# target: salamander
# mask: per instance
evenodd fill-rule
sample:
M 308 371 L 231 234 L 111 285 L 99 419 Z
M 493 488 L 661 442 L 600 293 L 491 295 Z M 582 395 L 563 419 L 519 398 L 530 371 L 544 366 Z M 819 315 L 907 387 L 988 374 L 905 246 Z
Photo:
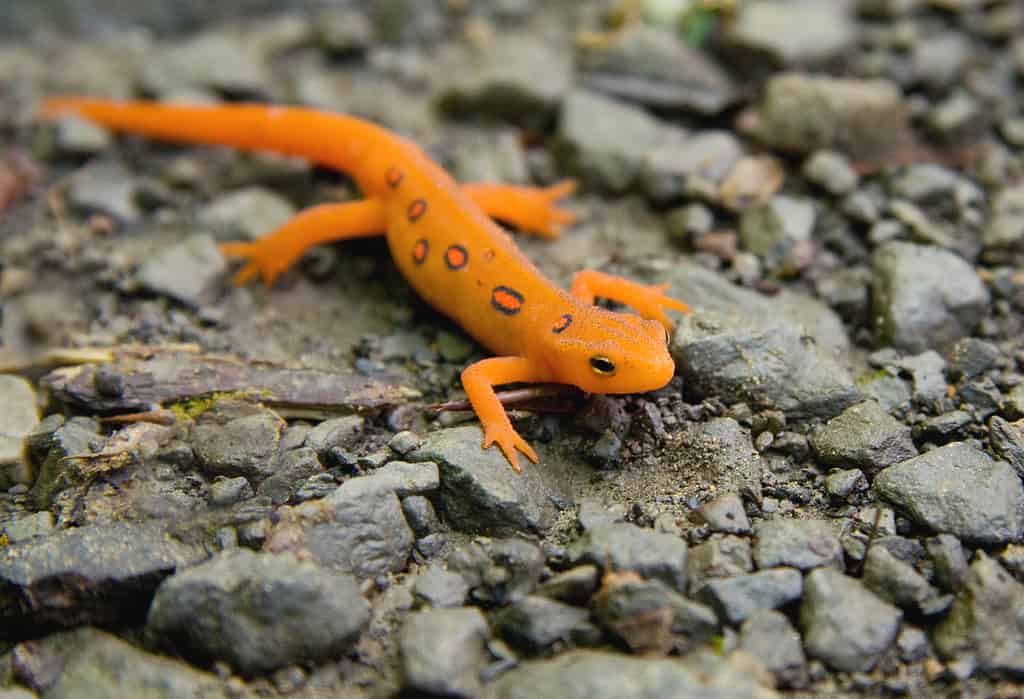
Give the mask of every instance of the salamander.
M 217 145 L 296 156 L 345 173 L 354 180 L 366 198 L 355 202 L 329 203 L 306 209 L 275 231 L 255 241 L 225 243 L 220 248 L 224 255 L 245 261 L 234 280 L 241 285 L 258 276 L 269 286 L 311 246 L 332 241 L 384 234 L 395 264 L 411 285 L 430 305 L 449 317 L 495 356 L 473 363 L 461 372 L 462 385 L 483 429 L 483 449 L 496 443 L 514 470 L 520 471 L 518 453 L 537 463 L 536 451 L 515 431 L 493 387 L 513 383 L 557 383 L 574 385 L 589 393 L 614 394 L 644 392 L 664 387 L 674 375 L 674 363 L 668 350 L 668 333 L 672 326 L 665 309 L 687 312 L 689 306 L 664 294 L 667 285 L 645 285 L 593 270 L 576 272 L 568 293 L 544 277 L 492 217 L 541 236 L 554 237 L 575 218 L 556 204 L 575 189 L 571 180 L 545 188 L 491 184 L 459 184 L 412 142 L 373 123 L 352 116 L 304 108 L 255 104 L 191 105 L 60 97 L 47 100 L 39 113 L 47 120 L 76 115 L 108 128 L 174 142 Z M 618 313 L 593 305 L 596 296 L 630 305 L 639 315 Z

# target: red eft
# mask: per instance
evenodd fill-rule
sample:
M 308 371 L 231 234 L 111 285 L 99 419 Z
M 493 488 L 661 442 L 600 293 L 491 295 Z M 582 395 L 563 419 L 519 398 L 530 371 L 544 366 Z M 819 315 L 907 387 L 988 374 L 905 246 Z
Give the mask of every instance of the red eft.
M 43 118 L 82 117 L 109 128 L 177 142 L 218 145 L 297 156 L 348 174 L 363 192 L 365 200 L 324 204 L 307 209 L 280 228 L 257 241 L 222 244 L 221 253 L 247 262 L 234 279 L 241 285 L 259 274 L 268 286 L 309 248 L 319 243 L 384 234 L 397 267 L 419 294 L 497 356 L 471 364 L 460 374 L 467 398 L 483 426 L 483 448 L 497 444 L 513 468 L 519 472 L 518 451 L 537 464 L 536 452 L 514 429 L 493 387 L 513 383 L 558 383 L 574 385 L 587 392 L 609 394 L 643 392 L 664 387 L 675 373 L 667 345 L 671 323 L 663 309 L 688 311 L 686 304 L 663 295 L 666 285 L 649 286 L 588 269 L 575 274 L 569 293 L 547 281 L 491 216 L 543 237 L 553 237 L 575 217 L 556 206 L 556 201 L 574 191 L 571 180 L 546 188 L 458 183 L 413 143 L 372 123 L 346 115 L 301 108 L 251 104 L 202 106 L 61 97 L 47 100 L 40 111 Z M 592 305 L 599 295 L 632 306 L 640 316 L 617 313 Z

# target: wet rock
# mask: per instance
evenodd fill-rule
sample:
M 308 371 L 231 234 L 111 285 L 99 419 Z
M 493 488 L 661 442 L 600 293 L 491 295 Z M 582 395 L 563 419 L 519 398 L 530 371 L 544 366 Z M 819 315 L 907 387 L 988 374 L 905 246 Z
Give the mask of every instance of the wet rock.
M 511 644 L 530 653 L 539 653 L 552 648 L 556 644 L 595 645 L 601 641 L 601 631 L 589 621 L 590 613 L 585 609 L 572 606 L 541 596 L 528 596 L 492 614 L 491 620 L 499 634 Z
M 26 484 L 30 482 L 31 469 L 26 450 L 26 439 L 40 421 L 35 392 L 31 384 L 21 377 L 10 375 L 0 375 L 0 394 L 4 397 L 0 404 L 0 489 L 5 490 L 13 485 L 20 483 Z
M 741 426 L 732 418 L 724 417 L 691 426 L 677 459 L 681 470 L 689 471 L 693 464 L 699 464 L 705 478 L 721 488 L 738 492 L 748 499 L 759 501 L 761 497 L 761 482 L 765 464 L 759 453 L 755 450 L 749 431 Z
M 588 531 L 568 547 L 571 564 L 588 563 L 596 565 L 607 571 L 632 571 L 644 577 L 658 579 L 679 592 L 686 592 L 687 543 L 675 536 L 641 528 L 632 524 L 623 522 L 600 526 Z
M 288 665 L 320 660 L 348 650 L 354 643 L 369 619 L 369 605 L 362 597 L 355 579 L 285 554 L 257 554 L 244 549 L 237 549 L 220 555 L 200 565 L 170 577 L 158 588 L 148 615 L 147 633 L 154 641 L 174 647 L 204 662 L 225 661 L 245 674 L 261 674 Z
M 99 212 L 111 215 L 123 223 L 132 223 L 139 219 L 140 211 L 136 201 L 137 183 L 132 175 L 120 165 L 105 161 L 98 161 L 75 172 L 68 182 L 68 202 L 73 209 L 87 214 Z
M 689 389 L 699 397 L 716 396 L 728 404 L 744 402 L 753 407 L 778 409 L 795 419 L 814 417 L 827 418 L 838 414 L 858 400 L 857 390 L 846 370 L 812 343 L 806 342 L 804 334 L 796 327 L 783 322 L 768 326 L 752 325 L 750 321 L 739 316 L 729 317 L 701 311 L 685 317 L 673 337 L 671 351 Z
M 831 568 L 818 568 L 807 576 L 804 583 L 804 596 L 800 611 L 800 623 L 804 637 L 804 647 L 808 654 L 823 661 L 835 669 L 850 672 L 866 672 L 873 668 L 882 654 L 896 639 L 902 616 L 897 608 L 881 600 L 862 586 L 860 582 Z
M 711 578 L 725 578 L 747 574 L 754 569 L 750 542 L 746 539 L 736 536 L 716 536 L 689 549 L 687 565 L 688 581 L 691 589 L 699 589 Z
M 949 365 L 950 373 L 953 378 L 973 379 L 996 367 L 1002 358 L 1002 353 L 997 346 L 987 341 L 971 337 L 960 339 L 953 347 L 950 356 Z
M 922 352 L 930 348 L 946 351 L 960 338 L 973 332 L 984 313 L 989 301 L 989 294 L 971 266 L 956 254 L 932 247 L 894 241 L 874 252 L 873 312 L 875 319 L 875 341 L 881 345 L 888 345 L 911 352 Z
M 410 689 L 428 694 L 469 698 L 480 696 L 481 687 L 480 674 L 488 660 L 485 644 L 489 636 L 487 620 L 477 608 L 439 609 L 416 612 L 406 619 L 399 636 L 401 663 L 405 686 Z
M 408 455 L 408 460 L 415 462 L 426 461 L 435 462 L 440 470 L 439 502 L 448 524 L 461 531 L 507 535 L 513 532 L 535 532 L 547 530 L 556 514 L 551 498 L 559 494 L 549 481 L 542 479 L 538 468 L 528 465 L 521 474 L 515 474 L 497 448 L 481 450 L 482 434 L 478 426 L 473 425 L 437 431 L 428 435 L 420 448 Z
M 271 535 L 268 545 L 270 550 L 304 549 L 320 564 L 351 573 L 362 579 L 399 571 L 405 568 L 415 538 L 404 517 L 399 499 L 387 480 L 364 476 L 346 481 L 326 498 L 308 501 L 296 506 L 291 514 L 295 520 L 283 519 Z
M 18 678 L 49 699 L 77 699 L 83 697 L 148 697 L 154 699 L 225 699 L 230 695 L 223 689 L 223 681 L 215 675 L 198 670 L 179 661 L 146 652 L 127 642 L 107 633 L 90 627 L 51 635 L 42 639 L 17 646 L 14 651 L 18 655 L 25 674 Z
M 463 577 L 457 573 L 445 569 L 437 565 L 429 565 L 417 576 L 413 590 L 415 596 L 431 607 L 439 608 L 458 607 L 463 605 L 469 593 L 469 585 Z
M 567 167 L 578 174 L 591 185 L 614 192 L 625 192 L 642 172 L 647 155 L 669 139 L 670 130 L 651 115 L 642 109 L 593 92 L 577 89 L 568 94 L 563 102 L 559 119 L 558 134 Z
M 633 573 L 613 573 L 608 576 L 593 603 L 595 618 L 599 624 L 625 643 L 633 652 L 649 652 L 666 653 L 674 649 L 685 651 L 717 634 L 719 624 L 717 616 L 709 607 L 682 596 L 659 580 L 653 579 L 646 580 Z
M 986 673 L 1019 677 L 1024 673 L 1024 586 L 984 552 L 979 551 L 967 574 L 964 589 L 955 600 L 948 616 L 935 628 L 932 638 L 936 649 L 945 659 L 973 664 Z
M 545 568 L 545 557 L 539 546 L 532 542 L 519 538 L 497 540 L 479 539 L 468 545 L 457 548 L 448 559 L 450 569 L 461 574 L 470 586 L 473 599 L 488 606 L 514 603 L 534 591 Z
M 192 235 L 180 242 L 156 251 L 143 262 L 137 273 L 138 282 L 143 287 L 155 293 L 165 295 L 189 306 L 198 307 L 210 301 L 213 293 L 222 283 L 228 265 L 209 234 Z
M 767 699 L 777 696 L 774 691 L 759 685 L 750 670 L 725 658 L 702 654 L 690 659 L 689 663 L 671 659 L 637 658 L 605 651 L 577 650 L 561 654 L 552 659 L 527 663 L 505 674 L 489 688 L 486 696 L 490 699 L 531 699 L 535 697 L 562 697 L 566 699 L 640 699 L 650 697 L 700 696 L 709 699 L 723 699 L 742 696 L 751 699 Z
M 57 494 L 74 482 L 74 475 L 68 467 L 68 457 L 92 453 L 91 445 L 99 439 L 98 426 L 94 420 L 78 417 L 67 420 L 47 435 L 43 430 L 30 436 L 30 441 L 35 440 L 42 443 L 38 447 L 34 447 L 32 451 L 45 451 L 46 456 L 41 465 L 30 493 L 32 501 L 40 508 L 49 508 Z M 41 428 L 47 421 L 40 424 Z
M 140 525 L 110 524 L 63 530 L 49 536 L 0 549 L 0 634 L 7 638 L 38 636 L 41 630 L 68 625 L 138 622 L 145 614 L 154 590 L 162 578 L 179 568 L 200 561 L 206 555 L 199 547 L 182 544 L 157 529 Z
M 200 224 L 216 232 L 219 239 L 242 239 L 254 240 L 272 232 L 285 224 L 296 215 L 295 207 L 284 198 L 270 190 L 260 187 L 248 187 L 220 195 L 198 211 L 197 220 Z
M 695 598 L 713 608 L 723 622 L 734 626 L 740 624 L 758 610 L 776 609 L 800 598 L 802 591 L 802 577 L 799 571 L 791 568 L 777 568 L 758 571 L 751 574 L 711 580 L 696 592 Z
M 276 506 L 289 502 L 304 485 L 314 476 L 323 472 L 323 467 L 312 449 L 306 448 L 301 448 L 282 452 L 276 460 L 275 472 L 260 483 L 257 493 L 269 497 L 272 504 Z M 333 492 L 333 477 L 329 482 Z
M 908 113 L 897 85 L 884 80 L 864 80 L 789 73 L 775 76 L 768 81 L 755 128 L 757 136 L 768 145 L 783 150 L 807 154 L 819 149 L 835 149 L 857 160 L 885 154 L 909 141 Z
M 993 416 L 989 422 L 990 443 L 996 455 L 1011 465 L 1018 476 L 1024 479 L 1024 422 L 1019 421 L 1011 423 L 998 416 Z
M 1011 467 L 964 443 L 954 443 L 936 449 L 883 470 L 875 479 L 873 486 L 876 493 L 897 506 L 914 521 L 937 532 L 953 534 L 966 542 L 981 545 L 997 545 L 1019 540 L 1024 533 L 1024 487 Z
M 417 536 L 424 536 L 438 531 L 441 527 L 441 522 L 431 501 L 424 496 L 412 495 L 402 499 L 402 508 L 407 522 Z
M 740 630 L 739 648 L 758 658 L 768 671 L 774 674 L 780 686 L 792 688 L 803 688 L 808 682 L 807 664 L 799 634 L 785 615 L 775 610 L 764 609 L 756 611 L 745 620 Z
M 212 31 L 184 41 L 169 42 L 149 54 L 142 67 L 141 80 L 147 92 L 168 96 L 197 88 L 219 91 L 236 95 L 263 95 L 267 85 L 273 83 L 268 78 L 263 57 L 254 43 L 246 41 L 243 36 L 217 31 Z
M 506 31 L 495 36 L 481 52 L 464 43 L 447 45 L 438 59 L 437 75 L 442 76 L 439 91 L 441 108 L 457 113 L 481 113 L 496 116 L 520 124 L 544 125 L 553 109 L 569 90 L 572 82 L 572 57 L 565 42 L 547 43 L 538 40 L 536 35 Z
M 759 569 L 787 566 L 806 571 L 821 566 L 841 568 L 843 564 L 842 551 L 839 540 L 831 524 L 825 520 L 774 519 L 762 521 L 755 525 L 755 540 L 753 555 Z
M 828 150 L 818 150 L 811 154 L 803 164 L 802 173 L 807 179 L 831 194 L 837 196 L 849 194 L 855 190 L 859 181 L 859 176 L 848 159 L 843 154 Z
M 899 559 L 881 545 L 872 545 L 865 558 L 862 583 L 881 598 L 906 610 L 919 611 L 926 611 L 938 596 L 937 590 L 912 565 Z
M 705 504 L 699 509 L 698 514 L 708 525 L 712 531 L 730 534 L 747 534 L 750 530 L 750 524 L 739 495 L 735 493 L 726 493 Z
M 766 202 L 746 209 L 741 216 L 739 228 L 741 242 L 743 249 L 760 257 L 766 268 L 771 271 L 796 270 L 802 266 L 797 259 L 809 246 L 816 219 L 815 207 L 811 200 L 781 195 L 776 195 Z
M 538 588 L 537 593 L 562 602 L 581 606 L 585 605 L 592 595 L 598 588 L 600 580 L 600 570 L 596 565 L 586 564 L 577 566 L 553 576 L 542 583 Z
M 886 467 L 917 455 L 917 450 L 911 437 L 911 430 L 903 423 L 895 419 L 876 401 L 864 401 L 849 408 L 810 434 L 810 444 L 817 458 L 826 465 L 840 468 L 859 467 L 867 473 L 872 474 Z
M 243 476 L 252 481 L 258 482 L 273 474 L 280 437 L 285 423 L 275 412 L 254 406 L 241 405 L 233 401 L 228 404 L 220 404 L 200 416 L 191 433 L 191 444 L 202 470 L 211 475 Z
M 855 45 L 857 35 L 848 3 L 821 3 L 814 0 L 798 0 L 781 4 L 763 0 L 754 0 L 741 6 L 734 21 L 727 25 L 726 41 L 748 61 L 769 61 L 776 66 L 807 66 L 820 65 L 845 53 Z
M 731 132 L 709 130 L 690 134 L 665 132 L 655 149 L 645 155 L 640 173 L 641 184 L 645 193 L 656 202 L 670 202 L 678 200 L 693 192 L 717 192 L 720 186 L 740 160 L 743 154 L 742 144 Z
M 737 91 L 730 77 L 705 54 L 680 41 L 675 33 L 638 23 L 614 35 L 611 40 L 591 47 L 583 47 L 578 53 L 578 64 L 582 71 L 582 83 L 588 88 L 613 95 L 629 102 L 637 102 L 652 107 L 694 112 L 706 115 L 718 114 L 735 100 Z

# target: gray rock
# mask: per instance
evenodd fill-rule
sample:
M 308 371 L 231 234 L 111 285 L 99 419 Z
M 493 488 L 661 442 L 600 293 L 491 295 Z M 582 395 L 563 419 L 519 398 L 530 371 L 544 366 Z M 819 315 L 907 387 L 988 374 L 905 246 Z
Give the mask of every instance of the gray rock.
M 978 136 L 990 126 L 991 114 L 985 108 L 982 102 L 969 92 L 963 89 L 956 89 L 934 104 L 926 116 L 925 124 L 940 139 L 949 141 L 967 139 Z
M 481 450 L 482 434 L 478 426 L 472 425 L 433 432 L 427 436 L 422 446 L 405 458 L 413 462 L 428 461 L 436 463 L 440 470 L 440 487 L 438 500 L 447 522 L 456 529 L 474 533 L 505 535 L 515 532 L 537 532 L 547 530 L 557 513 L 552 502 L 552 497 L 561 496 L 539 472 L 539 468 L 528 465 L 521 474 L 516 474 L 497 448 Z
M 401 497 L 426 494 L 436 492 L 440 485 L 439 470 L 437 464 L 430 462 L 411 463 L 399 461 L 392 461 L 365 476 L 348 480 L 342 485 L 352 497 L 369 496 L 385 493 L 393 493 Z
M 201 560 L 205 555 L 200 547 L 184 544 L 172 539 L 159 529 L 139 525 L 109 524 L 62 530 L 42 538 L 28 540 L 20 544 L 0 548 L 0 584 L 7 590 L 0 602 L 0 635 L 8 638 L 37 637 L 42 629 L 88 623 L 138 622 L 144 615 L 154 590 L 161 579 L 177 569 Z
M 685 651 L 717 634 L 719 626 L 718 618 L 711 608 L 682 596 L 657 579 L 644 579 L 633 574 L 626 574 L 606 581 L 593 603 L 595 618 L 600 625 L 622 641 L 634 652 L 655 652 L 666 653 L 673 649 Z
M 1011 467 L 964 443 L 954 443 L 936 449 L 883 470 L 875 479 L 873 487 L 877 494 L 896 505 L 914 521 L 937 532 L 953 534 L 968 543 L 979 545 L 999 545 L 1019 540 L 1024 533 L 1024 487 Z
M 149 653 L 111 634 L 92 628 L 81 628 L 57 634 L 18 647 L 24 673 L 21 680 L 35 687 L 45 687 L 43 694 L 48 699 L 97 699 L 101 697 L 145 697 L 149 699 L 225 699 L 231 695 L 225 691 L 223 679 L 191 667 L 179 661 Z M 26 693 L 28 697 L 35 698 L 35 693 Z M 17 694 L 9 699 L 22 699 Z
M 499 634 L 512 645 L 534 654 L 550 649 L 556 644 L 595 645 L 601 641 L 602 632 L 589 621 L 590 614 L 588 610 L 572 606 L 541 596 L 530 595 L 493 613 L 490 618 Z
M 285 422 L 272 411 L 248 405 L 236 413 L 234 403 L 231 407 L 217 406 L 200 416 L 191 433 L 191 443 L 202 470 L 211 475 L 243 476 L 252 481 L 258 482 L 274 473 L 279 441 Z
M 753 0 L 741 6 L 734 21 L 727 24 L 726 40 L 734 49 L 745 52 L 747 61 L 764 60 L 766 55 L 774 66 L 815 66 L 836 58 L 854 47 L 857 36 L 849 3 L 821 3 L 814 0 L 797 0 L 781 4 L 764 0 Z
M 873 545 L 868 550 L 863 569 L 863 584 L 881 598 L 905 610 L 914 611 L 927 610 L 929 604 L 933 603 L 939 595 L 938 591 L 910 564 L 901 560 L 888 551 L 884 546 Z
M 562 105 L 558 128 L 558 135 L 567 165 L 589 183 L 597 187 L 620 193 L 630 188 L 643 169 L 647 155 L 669 139 L 670 130 L 643 109 L 594 93 L 577 89 L 567 95 Z
M 461 697 L 468 699 L 480 696 L 481 688 L 480 675 L 488 659 L 485 645 L 489 635 L 488 625 L 485 617 L 477 608 L 439 609 L 416 612 L 407 618 L 400 632 L 399 643 L 404 684 L 409 689 L 434 695 Z
M 825 478 L 825 488 L 830 496 L 841 499 L 845 499 L 856 493 L 862 492 L 868 489 L 869 484 L 864 472 L 859 469 L 849 469 L 830 472 Z
M 806 342 L 800 328 L 781 322 L 764 328 L 740 317 L 727 317 L 701 311 L 685 317 L 674 335 L 671 350 L 679 371 L 697 396 L 716 396 L 727 403 L 744 402 L 755 408 L 772 408 L 782 410 L 789 418 L 832 417 L 857 401 L 858 392 L 847 371 L 813 344 Z
M 902 616 L 899 609 L 881 600 L 863 587 L 858 581 L 830 568 L 817 568 L 805 578 L 803 600 L 800 611 L 800 623 L 804 637 L 804 647 L 808 654 L 823 661 L 835 669 L 848 672 L 867 672 L 873 668 L 882 654 L 896 639 Z
M 992 201 L 991 216 L 983 233 L 983 244 L 988 254 L 1019 250 L 1024 242 L 1024 186 L 1007 186 L 998 191 Z M 1020 120 L 1023 128 L 1024 120 Z
M 978 338 L 968 337 L 960 340 L 953 346 L 949 361 L 949 369 L 953 378 L 973 379 L 996 367 L 1003 355 L 1000 349 L 992 343 Z
M 464 604 L 469 593 L 469 585 L 461 575 L 436 565 L 429 565 L 416 578 L 413 589 L 414 595 L 431 607 L 443 608 L 450 607 L 459 607 Z
M 808 682 L 807 664 L 802 645 L 800 635 L 785 615 L 775 610 L 764 609 L 756 611 L 744 621 L 740 630 L 739 649 L 746 651 L 758 659 L 768 671 L 774 674 L 779 686 L 798 689 L 806 686 Z
M 52 533 L 54 529 L 54 515 L 48 511 L 41 511 L 23 516 L 17 519 L 0 524 L 0 536 L 6 536 L 8 545 L 18 544 L 33 539 L 46 536 Z
M 246 478 L 239 476 L 234 478 L 218 477 L 210 484 L 209 501 L 213 507 L 225 507 L 233 505 L 243 500 L 253 497 L 254 491 Z
M 10 375 L 0 375 L 0 394 L 4 397 L 0 404 L 0 489 L 6 489 L 18 483 L 28 483 L 31 477 L 30 466 L 25 449 L 27 438 L 39 421 L 39 411 L 37 405 L 35 392 L 31 384 L 21 377 Z
M 314 476 L 323 473 L 323 467 L 312 449 L 306 448 L 300 448 L 282 452 L 277 458 L 274 473 L 259 483 L 258 494 L 269 497 L 273 505 L 281 505 L 289 502 L 298 491 L 302 487 Z M 328 482 L 332 492 L 334 484 L 332 476 Z
M 743 147 L 738 138 L 729 131 L 709 130 L 690 134 L 676 132 L 666 133 L 659 140 L 657 147 L 645 156 L 640 174 L 643 191 L 653 200 L 659 202 L 675 201 L 694 191 L 706 191 L 717 192 L 719 186 L 743 155 Z
M 131 223 L 138 220 L 140 213 L 136 200 L 137 183 L 132 174 L 119 165 L 104 161 L 98 161 L 75 172 L 68 182 L 68 202 L 75 209 L 84 213 L 102 212 L 113 216 L 123 223 Z
M 698 510 L 698 514 L 708 525 L 712 531 L 730 534 L 745 534 L 750 532 L 750 523 L 738 493 L 725 493 L 706 503 Z
M 503 605 L 513 603 L 532 593 L 545 569 L 545 555 L 536 543 L 520 538 L 499 539 L 501 540 L 480 539 L 456 549 L 448 558 L 449 568 L 463 576 L 470 586 L 472 598 L 486 606 Z
M 875 338 L 877 343 L 912 352 L 921 352 L 931 348 L 943 351 L 950 349 L 958 339 L 973 332 L 984 313 L 989 301 L 989 294 L 972 267 L 956 254 L 933 247 L 895 242 L 881 247 L 873 255 L 873 312 L 875 319 Z
M 404 517 L 400 501 L 393 491 L 380 488 L 375 483 L 368 487 L 360 483 L 366 477 L 349 479 L 323 500 L 310 500 L 294 508 L 300 523 L 283 522 L 271 537 L 284 541 L 296 534 L 317 563 L 352 573 L 361 579 L 404 570 L 413 546 L 414 536 Z
M 961 541 L 951 534 L 940 534 L 925 541 L 925 545 L 929 556 L 932 561 L 935 581 L 944 591 L 957 591 L 961 589 L 968 568 L 966 556 Z
M 827 520 L 774 519 L 758 522 L 755 526 L 755 540 L 753 555 L 759 569 L 789 566 L 804 571 L 823 566 L 841 568 L 843 564 L 842 549 L 835 531 Z
M 691 48 L 672 32 L 637 22 L 612 36 L 611 41 L 583 47 L 578 51 L 577 58 L 583 84 L 588 88 L 613 95 L 629 102 L 637 102 L 651 107 L 695 112 L 706 115 L 718 114 L 736 99 L 737 91 L 732 79 L 703 52 Z
M 969 202 L 973 204 L 980 203 L 984 195 L 975 183 L 951 169 L 932 163 L 911 164 L 888 183 L 891 195 L 898 199 L 904 199 L 922 206 L 937 206 L 948 207 L 951 202 Z
M 852 193 L 856 188 L 859 182 L 859 175 L 847 157 L 840 153 L 829 150 L 819 150 L 812 153 L 803 164 L 802 169 L 803 176 L 832 195 L 839 196 Z
M 623 522 L 605 525 L 589 530 L 568 547 L 571 564 L 588 563 L 596 565 L 607 571 L 632 571 L 646 578 L 658 579 L 681 593 L 686 591 L 686 573 L 687 543 L 678 537 L 641 528 L 632 524 Z
M 911 59 L 912 72 L 916 80 L 934 90 L 940 90 L 956 84 L 970 57 L 973 46 L 964 34 L 950 31 L 927 37 L 921 37 L 913 43 Z
M 1024 673 L 1024 586 L 984 552 L 979 551 L 967 574 L 963 591 L 958 595 L 948 616 L 934 630 L 932 637 L 936 649 L 942 657 L 952 661 L 967 661 L 987 673 L 1018 678 Z
M 928 350 L 918 355 L 901 358 L 893 364 L 902 371 L 910 375 L 913 383 L 912 400 L 919 405 L 935 405 L 944 398 L 948 389 L 945 377 L 946 362 L 935 350 Z
M 747 539 L 736 536 L 716 536 L 689 549 L 687 563 L 688 583 L 692 589 L 699 589 L 710 579 L 743 575 L 752 571 L 754 567 L 750 543 Z
M 209 301 L 213 292 L 221 283 L 228 266 L 210 235 L 204 234 L 190 236 L 179 243 L 156 251 L 143 262 L 137 273 L 138 282 L 145 288 L 155 293 L 168 296 L 189 306 L 198 307 Z
M 150 53 L 142 66 L 141 81 L 148 92 L 166 96 L 199 88 L 238 94 L 263 95 L 266 85 L 273 83 L 268 78 L 263 58 L 254 42 L 247 42 L 242 35 L 218 31 L 211 31 L 184 41 L 179 40 L 166 43 L 157 50 Z
M 30 492 L 31 499 L 38 508 L 49 508 L 58 492 L 72 484 L 74 474 L 67 466 L 67 458 L 92 453 L 91 445 L 99 439 L 98 425 L 94 420 L 75 417 L 61 424 L 47 434 L 48 430 L 41 430 L 29 436 L 29 442 L 37 441 L 43 443 L 36 447 L 30 447 L 33 452 L 44 452 L 45 456 Z M 47 421 L 39 424 L 41 429 Z
M 152 640 L 178 649 L 204 662 L 224 660 L 245 674 L 260 674 L 289 665 L 321 660 L 346 651 L 353 645 L 369 619 L 369 605 L 362 597 L 355 579 L 285 554 L 259 554 L 238 548 L 166 579 L 157 591 L 149 612 L 146 630 Z
M 718 488 L 739 493 L 754 501 L 761 501 L 761 482 L 765 466 L 764 461 L 754 447 L 748 430 L 742 427 L 733 418 L 723 417 L 696 424 L 689 428 L 678 456 L 680 471 L 687 471 L 698 465 L 707 481 L 713 482 Z
M 249 187 L 221 194 L 198 211 L 197 220 L 201 225 L 217 232 L 219 238 L 238 238 L 254 240 L 267 235 L 285 224 L 296 215 L 295 206 L 279 195 L 262 187 Z
M 886 467 L 913 457 L 918 453 L 911 437 L 911 430 L 903 423 L 895 419 L 876 401 L 864 401 L 848 408 L 842 413 L 811 433 L 809 442 L 817 458 L 826 465 L 841 468 L 858 467 L 870 475 Z
M 801 573 L 793 568 L 776 568 L 763 570 L 751 574 L 711 580 L 696 592 L 695 598 L 713 608 L 723 622 L 734 626 L 740 624 L 758 610 L 775 609 L 801 598 L 803 583 Z
M 758 138 L 774 148 L 801 153 L 808 153 L 821 149 L 835 149 L 855 159 L 862 159 L 882 155 L 909 142 L 910 134 L 907 109 L 897 84 L 882 80 L 863 80 L 796 73 L 785 73 L 772 77 L 767 83 L 763 101 L 758 111 L 758 122 L 755 128 Z
M 1024 420 L 1011 423 L 998 416 L 993 416 L 988 423 L 990 443 L 995 454 L 1010 464 L 1019 477 L 1024 478 Z
M 113 142 L 110 132 L 93 122 L 81 118 L 71 117 L 61 119 L 57 124 L 55 136 L 55 145 L 58 151 L 64 154 L 81 156 L 86 155 L 95 155 L 103 152 L 110 148 Z
M 678 697 L 699 696 L 703 699 L 725 699 L 735 697 L 754 699 L 768 699 L 778 696 L 774 691 L 758 684 L 754 673 L 731 658 L 722 658 L 707 654 L 697 654 L 688 664 L 673 658 L 635 658 L 620 654 L 593 650 L 576 650 L 561 654 L 552 659 L 527 663 L 505 674 L 489 687 L 485 696 L 489 699 L 534 699 L 538 697 L 558 697 L 562 699 L 649 699 L 655 697 Z
M 492 131 L 471 131 L 463 135 L 460 131 L 453 155 L 452 173 L 459 182 L 500 182 L 510 184 L 527 184 L 530 180 L 530 175 L 526 149 L 517 130 L 509 128 Z M 437 337 L 438 351 L 446 361 L 457 363 L 465 361 L 477 346 L 463 334 L 441 331 Z
M 329 7 L 316 16 L 315 29 L 318 40 L 329 52 L 337 54 L 346 54 L 364 50 L 370 46 L 373 40 L 373 27 L 365 12 L 347 7 Z
M 794 268 L 796 258 L 802 249 L 807 250 L 817 218 L 813 200 L 785 195 L 775 195 L 766 202 L 749 207 L 742 212 L 739 224 L 740 239 L 743 249 L 756 255 L 763 261 L 765 268 L 771 271 Z
M 581 606 L 586 605 L 592 594 L 599 588 L 601 573 L 597 566 L 590 564 L 584 564 L 559 573 L 544 581 L 538 588 L 537 593 L 565 603 Z
M 314 449 L 321 458 L 325 457 L 332 448 L 344 449 L 350 448 L 363 431 L 365 421 L 363 417 L 358 415 L 348 415 L 323 421 L 311 429 L 304 439 L 305 446 Z

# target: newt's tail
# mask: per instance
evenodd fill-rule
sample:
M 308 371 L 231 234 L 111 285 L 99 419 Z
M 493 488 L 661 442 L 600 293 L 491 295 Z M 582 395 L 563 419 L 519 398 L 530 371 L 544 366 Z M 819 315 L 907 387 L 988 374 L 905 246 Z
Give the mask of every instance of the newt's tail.
M 379 144 L 383 129 L 351 116 L 302 108 L 255 104 L 203 105 L 168 104 L 140 101 L 116 101 L 78 97 L 56 97 L 45 101 L 40 111 L 41 119 L 55 119 L 67 116 L 78 116 L 112 129 L 175 142 L 228 146 L 244 150 L 260 150 L 300 157 L 322 165 L 351 172 L 358 171 L 358 164 L 370 144 Z

